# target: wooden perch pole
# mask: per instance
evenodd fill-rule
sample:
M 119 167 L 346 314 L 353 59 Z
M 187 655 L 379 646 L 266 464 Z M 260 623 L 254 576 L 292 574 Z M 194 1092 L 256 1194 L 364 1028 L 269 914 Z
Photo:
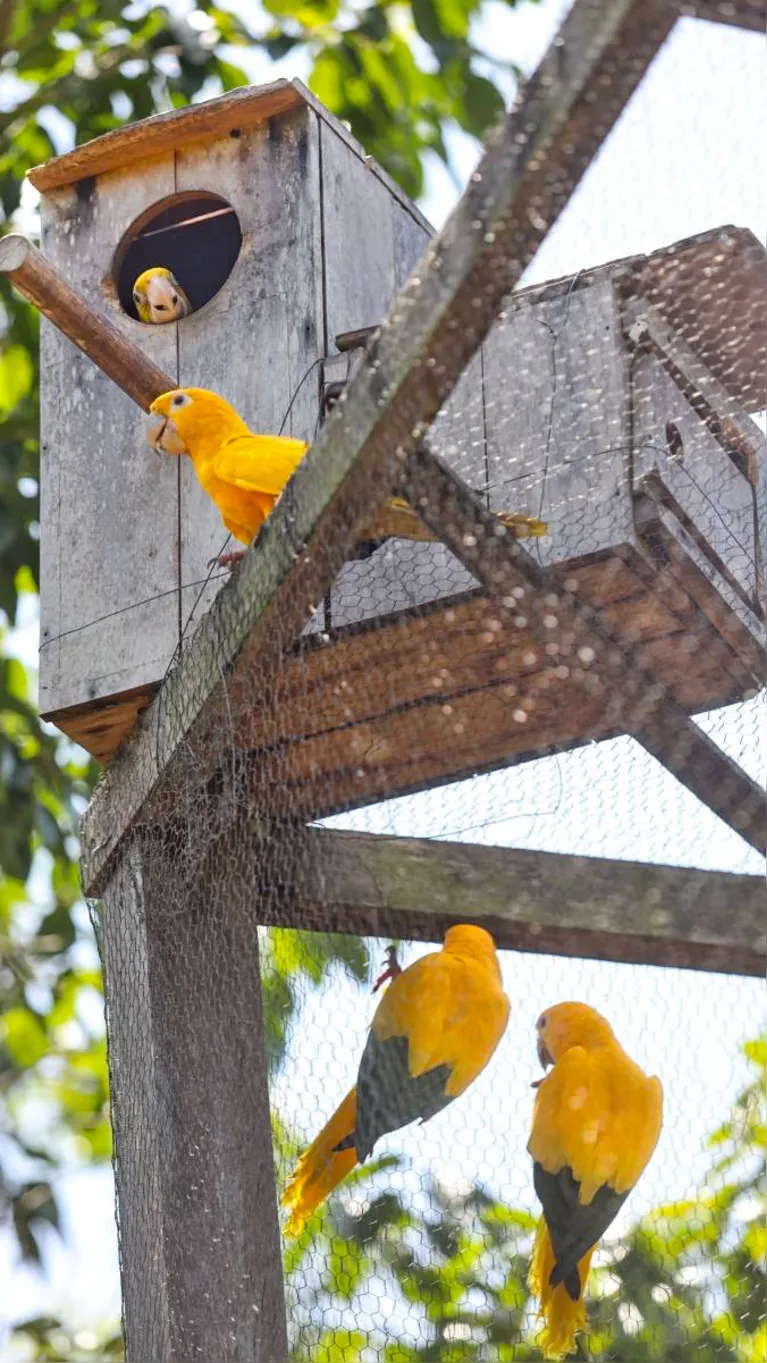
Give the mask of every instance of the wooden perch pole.
M 14 287 L 146 412 L 159 395 L 176 387 L 176 381 L 166 374 L 120 333 L 118 328 L 104 316 L 95 312 L 49 263 L 31 241 L 21 234 L 12 233 L 0 239 L 0 272 L 8 277 Z

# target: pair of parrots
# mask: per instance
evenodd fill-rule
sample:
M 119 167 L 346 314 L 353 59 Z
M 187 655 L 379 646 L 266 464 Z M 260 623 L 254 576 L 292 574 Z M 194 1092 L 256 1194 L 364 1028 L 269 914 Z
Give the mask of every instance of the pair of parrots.
M 254 434 L 224 398 L 206 389 L 190 388 L 168 391 L 151 404 L 148 441 L 158 451 L 191 457 L 200 484 L 219 509 L 226 529 L 244 545 L 250 546 L 309 446 L 305 442 L 287 437 Z M 133 286 L 134 302 L 141 322 L 158 324 L 181 320 L 193 310 L 188 298 L 170 271 L 158 266 L 141 274 Z M 360 540 L 385 540 L 393 537 L 426 542 L 434 538 L 406 502 L 391 497 L 369 522 L 360 527 Z M 545 523 L 523 514 L 499 513 L 496 519 L 518 539 L 545 534 Z M 244 556 L 244 549 L 223 554 L 216 560 L 222 566 L 231 566 Z
M 549 1359 L 563 1359 L 574 1347 L 576 1334 L 586 1326 L 584 1291 L 593 1249 L 645 1169 L 657 1142 L 662 1121 L 662 1088 L 658 1077 L 647 1077 L 623 1050 L 605 1018 L 584 1003 L 563 1002 L 546 1009 L 536 1023 L 538 1057 L 547 1074 L 537 1085 L 529 1144 L 535 1189 L 543 1208 L 530 1273 L 531 1288 L 540 1301 L 542 1348 Z M 441 951 L 426 955 L 401 972 L 394 956 L 377 985 L 392 979 L 374 1014 L 355 1084 L 300 1161 L 281 1199 L 290 1212 L 284 1231 L 289 1238 L 300 1234 L 308 1218 L 355 1165 L 367 1159 L 380 1137 L 417 1119 L 427 1120 L 464 1092 L 489 1062 L 506 1029 L 510 1010 L 492 937 L 480 926 L 462 925 L 449 928 Z

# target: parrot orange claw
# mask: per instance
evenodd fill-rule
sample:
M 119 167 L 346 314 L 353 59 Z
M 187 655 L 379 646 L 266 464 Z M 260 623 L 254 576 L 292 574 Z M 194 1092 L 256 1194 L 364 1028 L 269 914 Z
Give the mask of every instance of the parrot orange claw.
M 375 994 L 388 980 L 393 980 L 402 973 L 402 968 L 399 964 L 397 958 L 397 950 L 395 945 L 391 944 L 386 950 L 385 968 L 376 980 L 373 986 L 372 993 Z
M 208 561 L 207 568 L 215 566 L 231 568 L 245 556 L 246 550 L 236 550 L 225 554 L 215 557 Z

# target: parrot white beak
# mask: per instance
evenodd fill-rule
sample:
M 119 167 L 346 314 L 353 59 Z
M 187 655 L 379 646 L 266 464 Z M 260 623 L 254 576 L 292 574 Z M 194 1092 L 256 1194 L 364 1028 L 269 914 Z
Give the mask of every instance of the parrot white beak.
M 145 287 L 145 297 L 150 313 L 152 322 L 156 324 L 163 324 L 186 316 L 189 310 L 185 299 L 174 282 L 161 276 L 154 276 L 147 281 Z
M 181 438 L 173 421 L 159 413 L 150 413 L 146 428 L 147 443 L 157 452 L 161 451 L 172 454 L 179 455 L 188 453 L 187 448 Z

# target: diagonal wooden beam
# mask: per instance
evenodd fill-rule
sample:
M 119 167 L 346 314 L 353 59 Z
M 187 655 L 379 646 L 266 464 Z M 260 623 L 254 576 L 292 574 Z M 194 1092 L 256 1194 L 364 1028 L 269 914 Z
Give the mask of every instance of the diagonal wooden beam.
M 570 668 L 574 686 L 602 693 L 605 714 L 614 719 L 616 730 L 630 733 L 685 786 L 760 853 L 767 853 L 767 799 L 764 791 L 697 726 L 639 660 L 635 646 L 601 618 L 593 608 L 541 566 L 522 545 L 513 541 L 485 510 L 477 497 L 422 444 L 409 459 L 402 487 L 409 501 L 480 583 L 499 597 L 510 615 L 522 616 L 543 647 L 555 648 L 559 664 Z
M 183 772 L 202 782 L 220 760 L 223 734 L 227 733 L 235 667 L 266 682 L 353 550 L 358 522 L 386 498 L 418 439 L 437 414 L 598 147 L 614 123 L 673 22 L 677 11 L 660 0 L 578 0 L 516 105 L 489 138 L 486 151 L 455 210 L 402 291 L 349 388 L 264 527 L 256 551 L 248 555 L 231 584 L 221 592 L 197 632 L 183 662 L 148 708 L 133 740 L 99 785 L 83 824 L 83 877 L 90 894 L 102 885 L 126 834 Z
M 598 959 L 671 966 L 759 976 L 765 971 L 765 889 L 762 877 L 470 844 L 308 828 L 294 832 L 290 858 L 281 850 L 270 858 L 270 844 L 253 844 L 253 878 L 269 887 L 259 906 L 266 906 L 268 923 L 301 928 L 320 922 L 323 929 L 436 941 L 451 924 L 468 921 L 486 926 L 500 947 Z
M 693 3 L 680 5 L 680 11 L 689 16 L 744 29 L 764 36 L 767 25 L 767 3 L 763 0 L 693 0 Z

